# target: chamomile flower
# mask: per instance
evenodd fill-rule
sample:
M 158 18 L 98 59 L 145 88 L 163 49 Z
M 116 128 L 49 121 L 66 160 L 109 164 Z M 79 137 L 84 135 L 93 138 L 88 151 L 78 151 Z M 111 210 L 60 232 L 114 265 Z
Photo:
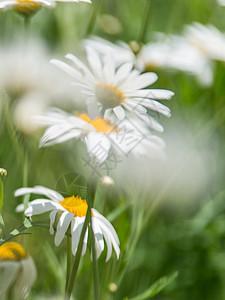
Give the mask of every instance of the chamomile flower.
M 186 26 L 185 34 L 190 43 L 196 47 L 201 54 L 209 59 L 214 60 L 225 61 L 225 34 L 219 31 L 215 26 L 211 25 L 205 25 L 198 23 L 193 23 L 192 25 Z
M 137 63 L 141 68 L 146 70 L 165 69 L 169 69 L 175 71 L 179 71 L 187 73 L 196 76 L 197 80 L 203 85 L 209 85 L 212 83 L 213 79 L 212 65 L 208 58 L 203 55 L 186 37 L 175 35 L 169 35 L 160 34 L 156 35 L 157 41 L 149 43 L 143 46 L 140 52 L 137 57 Z
M 60 76 L 62 72 L 56 69 L 49 63 L 50 55 L 46 48 L 40 40 L 30 40 L 28 45 L 22 45 L 13 42 L 7 45 L 2 45 L 0 48 L 0 91 L 3 92 L 0 103 L 0 122 L 3 115 L 4 102 L 7 99 L 10 109 L 12 119 L 16 127 L 20 132 L 30 135 L 37 129 L 37 124 L 32 120 L 33 115 L 42 114 L 50 107 L 54 105 L 62 105 L 61 97 L 64 97 L 63 108 L 70 107 L 76 100 L 74 96 L 76 93 L 76 88 L 72 86 L 68 83 L 68 75 Z M 80 97 L 76 101 L 80 103 Z
M 223 6 L 225 6 L 225 0 L 217 0 L 217 3 Z
M 168 90 L 156 89 L 144 89 L 153 84 L 158 78 L 156 74 L 151 72 L 140 75 L 140 71 L 133 69 L 133 63 L 128 62 L 116 68 L 113 58 L 109 52 L 105 53 L 102 59 L 100 55 L 95 50 L 90 47 L 87 47 L 87 58 L 90 68 L 89 68 L 75 56 L 71 54 L 67 54 L 66 56 L 74 65 L 74 67 L 54 58 L 51 62 L 61 68 L 72 76 L 75 85 L 82 86 L 84 92 L 87 96 L 88 111 L 92 119 L 98 115 L 111 112 L 120 120 L 122 120 L 126 117 L 126 112 L 129 112 L 143 121 L 150 127 L 157 130 L 154 126 L 153 118 L 148 114 L 148 110 L 160 113 L 166 116 L 170 116 L 170 109 L 156 100 L 170 99 L 174 93 Z
M 32 286 L 36 279 L 36 268 L 33 260 L 26 252 L 21 245 L 15 242 L 7 242 L 0 246 L 0 297 L 2 300 L 7 299 L 8 292 L 12 289 L 12 293 L 13 299 L 25 299 L 28 295 Z
M 43 116 L 37 117 L 37 120 L 44 125 L 48 126 L 40 142 L 40 147 L 61 143 L 74 138 L 76 139 L 80 139 L 86 144 L 87 150 L 89 155 L 97 160 L 99 164 L 103 163 L 108 157 L 110 149 L 114 150 L 116 153 L 119 152 L 126 155 L 132 152 L 135 155 L 146 155 L 153 158 L 162 157 L 164 146 L 164 142 L 157 136 L 149 134 L 147 130 L 140 125 L 138 121 L 124 120 L 116 124 L 113 123 L 108 119 L 97 117 L 91 120 L 87 114 L 80 114 L 75 115 L 69 114 L 58 109 L 56 109 Z
M 28 207 L 25 211 L 25 216 L 30 217 L 42 214 L 46 212 L 50 212 L 50 234 L 54 234 L 54 228 L 56 232 L 54 241 L 56 246 L 59 246 L 63 240 L 68 229 L 70 229 L 72 240 L 72 252 L 74 256 L 76 253 L 80 237 L 85 220 L 88 207 L 86 200 L 82 200 L 79 196 L 73 196 L 64 198 L 62 195 L 55 191 L 42 186 L 36 186 L 32 188 L 23 188 L 19 189 L 15 192 L 15 196 L 19 196 L 32 193 L 44 195 L 48 199 L 42 199 L 44 198 L 34 200 L 28 203 Z M 92 226 L 95 238 L 96 256 L 98 259 L 104 249 L 104 239 L 107 246 L 107 252 L 106 261 L 108 261 L 112 254 L 112 245 L 116 253 L 117 259 L 119 258 L 120 251 L 119 244 L 119 240 L 115 230 L 109 221 L 93 208 L 91 210 Z M 87 228 L 84 238 L 82 251 L 82 255 L 84 255 L 86 251 L 88 238 L 88 230 Z M 59 218 L 57 226 L 55 229 L 54 224 L 56 221 L 57 214 Z
M 0 9 L 8 9 L 12 8 L 16 11 L 25 16 L 29 16 L 35 13 L 43 6 L 49 7 L 53 7 L 55 6 L 55 2 L 86 2 L 91 3 L 91 0 L 1 0 L 0 3 Z
M 128 44 L 119 41 L 116 45 L 106 40 L 94 37 L 84 41 L 85 45 L 93 47 L 96 51 L 102 55 L 106 51 L 111 51 L 114 60 L 117 66 L 118 66 L 126 62 L 132 62 L 138 70 L 143 71 L 156 70 L 160 69 L 185 72 L 196 77 L 200 84 L 204 85 L 208 85 L 212 84 L 213 78 L 212 65 L 208 58 L 199 51 L 199 49 L 192 44 L 187 37 L 175 35 L 166 35 L 162 33 L 154 33 L 154 39 L 155 40 L 143 45 L 139 45 L 134 41 Z
M 92 37 L 83 41 L 84 45 L 92 48 L 102 55 L 103 55 L 107 52 L 111 52 L 116 68 L 117 67 L 124 63 L 129 62 L 135 64 L 136 60 L 136 57 L 134 53 L 129 45 L 119 40 L 116 44 L 102 38 L 96 36 L 92 36 Z

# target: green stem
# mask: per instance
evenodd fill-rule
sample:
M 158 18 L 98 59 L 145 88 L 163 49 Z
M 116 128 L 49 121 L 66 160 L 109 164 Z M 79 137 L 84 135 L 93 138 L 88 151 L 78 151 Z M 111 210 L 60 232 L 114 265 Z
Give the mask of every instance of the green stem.
M 100 300 L 99 288 L 99 284 L 98 267 L 96 253 L 95 242 L 95 238 L 92 225 L 92 217 L 91 219 L 90 225 L 91 237 L 91 247 L 92 251 L 93 267 L 93 272 L 94 290 L 95 300 Z
M 26 218 L 23 224 L 22 224 L 15 229 L 8 235 L 3 239 L 0 240 L 0 246 L 5 243 L 14 238 L 20 235 L 28 234 L 32 234 L 30 233 L 26 233 L 22 231 L 26 231 L 25 230 L 32 227 L 33 226 L 41 227 L 44 228 L 49 229 L 49 227 L 48 225 L 36 222 L 31 222 Z
M 30 31 L 31 17 L 29 16 L 24 16 L 24 38 L 25 42 L 29 39 Z
M 71 271 L 67 286 L 66 287 L 65 295 L 64 300 L 69 300 L 71 297 L 72 292 L 77 273 L 81 257 L 83 245 L 84 236 L 89 224 L 91 220 L 91 208 L 93 205 L 95 196 L 96 188 L 96 183 L 92 181 L 89 185 L 88 193 L 87 198 L 88 208 L 85 220 L 80 237 L 80 238 L 76 254 L 73 260 Z
M 4 240 L 0 240 L 0 246 L 2 245 L 13 238 L 15 238 L 17 236 L 24 234 L 31 234 L 29 233 L 21 233 L 29 227 L 25 226 L 25 224 L 21 224 L 21 225 L 12 231 L 9 235 L 4 238 Z
M 67 289 L 70 274 L 71 270 L 72 257 L 71 252 L 71 236 L 67 236 L 67 267 L 66 282 L 66 287 Z
M 90 35 L 92 33 L 97 17 L 98 14 L 101 7 L 102 1 L 100 0 L 96 0 L 93 6 L 93 8 L 89 23 L 87 29 L 86 35 Z
M 77 273 L 80 261 L 82 251 L 83 243 L 84 236 L 87 229 L 88 224 L 90 221 L 88 216 L 90 215 L 87 213 L 84 224 L 82 230 L 79 242 L 77 251 L 73 261 L 71 271 L 65 293 L 65 300 L 69 300 L 71 296 L 73 288 Z M 87 209 L 90 210 L 90 208 Z
M 18 162 L 20 164 L 24 162 L 24 154 L 17 137 L 16 131 L 14 127 L 10 113 L 9 101 L 10 101 L 9 97 L 4 93 L 2 94 L 3 102 L 3 112 L 5 117 L 5 121 L 7 126 L 7 130 L 12 143 L 12 147 L 15 151 Z
M 147 31 L 150 18 L 151 6 L 151 1 L 153 0 L 145 0 L 147 1 L 146 6 L 147 6 L 145 10 L 142 24 L 140 32 L 138 41 L 142 43 L 145 43 L 146 35 Z

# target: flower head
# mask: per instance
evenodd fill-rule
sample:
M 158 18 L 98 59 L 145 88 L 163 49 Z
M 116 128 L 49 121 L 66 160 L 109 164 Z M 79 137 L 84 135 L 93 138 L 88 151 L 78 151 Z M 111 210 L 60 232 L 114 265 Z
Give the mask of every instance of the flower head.
M 185 33 L 187 40 L 200 52 L 202 56 L 204 56 L 209 59 L 214 60 L 225 61 L 225 34 L 219 31 L 215 26 L 211 25 L 205 25 L 196 22 L 191 25 L 187 26 L 186 25 Z
M 225 0 L 217 0 L 218 4 L 223 5 L 221 6 L 225 6 Z
M 162 126 L 154 127 L 154 118 L 149 115 L 147 111 L 148 110 L 160 113 L 166 116 L 170 116 L 170 109 L 156 100 L 170 99 L 174 93 L 168 90 L 154 89 L 144 89 L 153 84 L 157 79 L 157 75 L 151 72 L 142 74 L 137 70 L 133 70 L 133 63 L 128 62 L 116 68 L 111 52 L 106 52 L 101 59 L 99 54 L 91 47 L 87 47 L 87 58 L 90 68 L 86 67 L 78 58 L 71 54 L 65 56 L 74 63 L 74 68 L 63 62 L 55 59 L 51 61 L 72 76 L 74 80 L 74 84 L 83 88 L 83 93 L 87 95 L 87 102 L 89 114 L 92 118 L 99 114 L 103 115 L 112 112 L 119 120 L 123 120 L 125 118 L 126 112 L 131 112 L 133 116 L 137 117 L 146 123 L 150 127 L 156 130 L 162 131 L 163 130 Z
M 94 37 L 85 41 L 85 44 L 92 47 L 102 55 L 106 51 L 110 51 L 117 66 L 118 66 L 126 62 L 132 62 L 138 70 L 145 71 L 164 69 L 169 69 L 175 71 L 179 71 L 186 72 L 197 77 L 198 81 L 203 85 L 207 85 L 211 84 L 213 80 L 213 76 L 211 63 L 205 55 L 200 51 L 200 47 L 195 45 L 191 42 L 187 36 L 170 35 L 166 35 L 162 33 L 154 33 L 154 40 L 146 44 L 139 46 L 135 56 L 132 47 L 132 42 L 130 45 L 120 42 L 118 44 L 114 44 L 105 40 Z M 216 43 L 210 43 L 212 47 Z
M 97 117 L 91 121 L 90 117 L 86 114 L 71 115 L 60 110 L 54 110 L 43 116 L 38 117 L 39 122 L 50 127 L 45 132 L 40 142 L 40 146 L 49 146 L 54 144 L 61 143 L 74 138 L 76 139 L 80 139 L 86 144 L 87 150 L 89 155 L 95 158 L 98 162 L 100 164 L 106 160 L 111 148 L 115 153 L 126 154 L 131 153 L 135 155 L 146 155 L 152 158 L 161 157 L 165 143 L 157 136 L 149 134 L 147 130 L 142 127 L 137 121 L 124 120 L 118 123 L 112 123 L 112 121 L 108 119 Z
M 4 298 L 12 287 L 13 295 L 16 299 L 25 299 L 28 295 L 32 286 L 36 279 L 36 268 L 34 264 L 33 259 L 29 256 L 21 245 L 15 242 L 7 242 L 0 246 L 0 275 L 1 279 L 0 284 L 0 296 L 2 300 Z
M 85 220 L 88 207 L 86 200 L 81 199 L 79 196 L 73 196 L 64 198 L 62 195 L 57 192 L 42 186 L 36 186 L 33 188 L 23 188 L 19 189 L 15 192 L 15 196 L 18 196 L 30 193 L 41 194 L 47 197 L 49 199 L 37 199 L 29 202 L 28 207 L 25 211 L 25 216 L 30 217 L 50 211 L 50 234 L 54 234 L 54 229 L 56 232 L 54 241 L 56 246 L 60 245 L 70 225 L 70 229 L 72 240 L 72 252 L 74 256 L 76 253 L 80 237 Z M 120 252 L 119 245 L 119 240 L 114 228 L 106 218 L 105 218 L 93 208 L 91 210 L 92 225 L 95 238 L 96 254 L 98 259 L 104 249 L 104 238 L 108 248 L 106 260 L 107 262 L 110 258 L 112 253 L 112 245 L 116 253 L 117 258 L 118 260 Z M 88 236 L 88 230 L 87 228 L 84 238 L 82 252 L 82 256 L 86 252 Z M 54 228 L 54 224 L 58 213 L 59 219 L 56 229 Z
M 35 13 L 43 6 L 50 7 L 54 7 L 56 1 L 59 2 L 86 2 L 91 3 L 91 0 L 1 0 L 0 3 L 0 9 L 7 9 L 12 8 L 16 11 L 24 16 L 29 16 Z

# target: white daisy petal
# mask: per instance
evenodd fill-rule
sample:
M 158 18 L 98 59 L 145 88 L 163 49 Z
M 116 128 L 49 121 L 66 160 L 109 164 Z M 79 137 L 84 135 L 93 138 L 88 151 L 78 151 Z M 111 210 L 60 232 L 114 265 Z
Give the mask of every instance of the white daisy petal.
M 112 83 L 115 76 L 115 67 L 113 59 L 111 54 L 110 52 L 105 54 L 104 60 L 103 75 L 106 83 Z
M 84 237 L 83 245 L 82 252 L 82 256 L 86 253 L 88 238 L 88 230 L 86 230 Z
M 114 228 L 110 222 L 95 209 L 93 207 L 92 210 L 91 210 L 95 218 L 97 218 L 105 224 L 110 230 L 114 238 L 119 245 L 119 240 L 116 232 Z
M 94 77 L 90 71 L 85 65 L 85 64 L 80 61 L 77 57 L 71 54 L 67 54 L 65 57 L 73 62 L 75 66 L 76 66 L 82 77 L 90 83 L 93 83 L 95 81 Z
M 104 237 L 107 235 L 108 238 L 110 239 L 114 249 L 116 253 L 117 259 L 118 261 L 120 253 L 119 243 L 117 243 L 117 242 L 114 238 L 114 236 L 112 236 L 110 231 L 109 230 L 105 225 L 104 223 L 104 226 L 102 222 L 101 227 Z M 109 259 L 109 252 L 107 255 L 107 259 Z
M 42 199 L 39 199 L 29 202 L 29 206 L 28 207 L 25 211 L 24 214 L 28 217 L 30 217 L 34 215 L 37 215 L 50 211 L 50 210 L 59 209 L 63 210 L 63 207 L 59 204 L 50 200 Z
M 117 106 L 113 108 L 113 111 L 119 120 L 123 120 L 125 117 L 125 113 L 124 109 L 120 106 Z
M 35 265 L 33 259 L 30 257 L 26 257 L 28 258 L 23 259 L 20 261 L 21 265 L 21 269 L 20 274 L 18 277 L 14 286 L 13 293 L 15 298 L 24 299 L 29 295 L 30 291 L 30 290 L 36 279 L 37 275 L 37 273 Z
M 75 217 L 71 223 L 71 227 L 72 243 L 72 252 L 74 256 L 76 253 L 82 230 L 85 221 L 85 217 Z
M 107 245 L 107 252 L 106 261 L 107 263 L 110 258 L 112 254 L 112 244 L 110 239 L 104 230 L 103 231 L 103 235 Z
M 55 237 L 55 239 L 54 241 L 56 246 L 59 246 L 61 243 L 69 226 L 71 222 L 75 215 L 67 211 L 64 211 L 60 218 L 58 223 L 57 226 Z
M 100 164 L 105 161 L 108 156 L 109 151 L 111 146 L 111 143 L 109 139 L 103 134 L 98 133 L 94 132 L 90 132 L 86 138 L 85 142 L 86 142 L 88 153 L 92 156 L 96 158 L 96 159 L 99 163 Z
M 98 259 L 104 249 L 104 243 L 102 231 L 98 223 L 98 220 L 94 218 L 92 218 L 92 226 L 95 238 L 96 254 L 96 259 Z
M 135 89 L 141 89 L 153 84 L 153 83 L 157 81 L 158 77 L 155 73 L 151 72 L 147 72 L 149 73 L 145 73 L 138 76 L 140 77 L 138 77 L 136 82 L 135 83 Z
M 56 214 L 58 213 L 58 210 L 55 210 L 51 211 L 51 212 L 49 216 L 50 216 L 50 226 L 49 228 L 50 234 L 54 235 L 52 234 L 54 234 L 54 230 L 53 225 L 55 221 Z
M 118 69 L 116 73 L 116 75 L 114 79 L 113 84 L 119 87 L 120 87 L 120 86 L 127 77 L 130 73 L 133 67 L 133 64 L 129 62 L 124 64 L 119 68 Z
M 51 59 L 50 62 L 51 63 L 67 73 L 67 74 L 76 79 L 78 79 L 80 76 L 79 72 L 78 72 L 73 68 L 67 64 L 57 59 Z
M 0 285 L 0 290 L 2 294 L 6 292 L 10 287 L 17 276 L 18 275 L 18 271 L 20 267 L 20 265 L 18 262 L 12 261 L 1 261 L 1 267 L 0 272 L 1 276 Z
M 35 194 L 40 194 L 44 195 L 54 201 L 60 201 L 64 199 L 62 195 L 55 191 L 45 187 L 41 186 L 36 186 L 32 188 L 21 188 L 15 191 L 14 195 L 17 197 L 23 195 L 32 193 Z
M 78 129 L 74 129 L 72 124 L 72 127 L 71 124 L 66 125 L 68 126 L 62 125 L 56 125 L 48 128 L 45 132 L 41 140 L 40 139 L 39 147 L 44 147 L 67 141 L 71 139 L 80 137 L 81 133 L 82 132 Z
M 90 66 L 92 70 L 92 71 L 99 80 L 101 80 L 103 79 L 102 74 L 102 63 L 98 55 L 94 50 L 94 49 L 90 47 L 86 47 L 87 55 L 87 59 Z

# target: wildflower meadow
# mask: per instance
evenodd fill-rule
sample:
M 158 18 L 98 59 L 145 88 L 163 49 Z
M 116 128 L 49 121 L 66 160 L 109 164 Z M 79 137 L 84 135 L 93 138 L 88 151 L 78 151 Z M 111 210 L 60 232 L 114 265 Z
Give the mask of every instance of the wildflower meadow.
M 225 121 L 225 0 L 0 0 L 0 300 L 148 300 L 225 300 Z

